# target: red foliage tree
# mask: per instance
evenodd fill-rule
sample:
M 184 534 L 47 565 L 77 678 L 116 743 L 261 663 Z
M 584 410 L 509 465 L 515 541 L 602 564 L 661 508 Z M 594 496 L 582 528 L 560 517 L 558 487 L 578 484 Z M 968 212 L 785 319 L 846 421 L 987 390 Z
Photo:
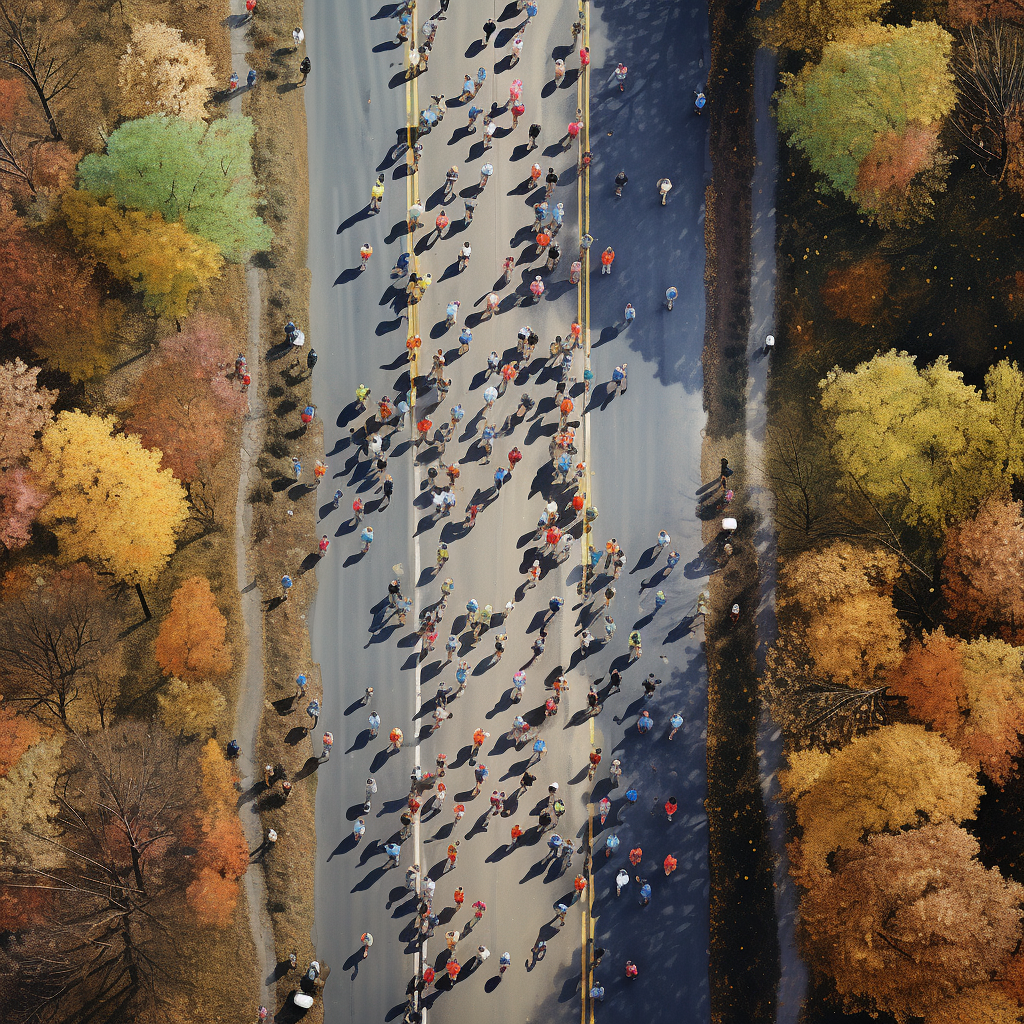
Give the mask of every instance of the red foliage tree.
M 192 481 L 215 460 L 224 445 L 226 424 L 246 409 L 247 400 L 227 379 L 229 352 L 226 339 L 230 336 L 230 325 L 220 318 L 195 316 L 186 321 L 181 332 L 160 342 L 156 361 L 142 379 L 135 393 L 132 413 L 126 425 L 128 431 L 139 435 L 147 447 L 158 448 L 163 454 L 163 468 L 170 468 L 181 481 Z

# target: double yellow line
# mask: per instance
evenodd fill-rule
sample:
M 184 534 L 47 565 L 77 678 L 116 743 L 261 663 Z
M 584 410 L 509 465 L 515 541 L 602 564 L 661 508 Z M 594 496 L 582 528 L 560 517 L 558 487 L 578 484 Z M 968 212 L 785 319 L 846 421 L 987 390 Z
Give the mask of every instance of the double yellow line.
M 418 201 L 418 175 L 413 148 L 414 130 L 418 128 L 418 75 L 410 75 L 409 46 L 405 46 L 404 56 L 407 78 L 405 92 L 407 120 L 407 148 L 406 161 L 409 172 L 406 177 L 406 204 L 407 214 L 413 203 Z M 418 348 L 409 347 L 410 393 L 410 432 L 415 438 L 415 410 L 419 352 Z M 408 304 L 408 341 L 419 334 L 418 321 L 419 302 Z M 410 259 L 410 273 L 419 274 L 418 258 L 415 252 L 414 231 L 409 229 L 407 234 Z M 417 10 L 415 5 L 411 13 L 410 36 L 411 46 L 415 46 L 418 33 Z
M 592 801 L 587 800 L 587 849 L 589 853 L 584 866 L 587 883 L 581 921 L 581 971 L 582 979 L 581 1024 L 594 1024 L 594 1008 L 590 993 L 593 983 L 592 957 L 593 937 L 593 869 L 594 809 Z M 583 128 L 580 134 L 581 172 L 577 175 L 578 226 L 580 239 L 590 230 L 590 165 L 582 165 L 582 153 L 590 152 L 589 133 L 590 111 L 590 67 L 589 63 L 577 79 L 577 108 L 583 112 Z M 577 294 L 577 317 L 582 329 L 584 370 L 590 370 L 591 349 L 589 258 L 589 248 L 584 254 Z M 583 460 L 586 466 L 583 479 L 584 517 L 592 496 L 589 419 L 586 409 L 589 394 L 585 388 L 581 426 Z M 589 48 L 589 19 L 590 5 L 583 0 L 577 0 L 582 28 L 582 45 Z M 591 535 L 584 518 L 582 549 L 584 579 L 589 579 L 590 569 L 589 543 Z M 589 720 L 589 741 L 592 750 L 595 742 L 595 725 L 592 715 Z

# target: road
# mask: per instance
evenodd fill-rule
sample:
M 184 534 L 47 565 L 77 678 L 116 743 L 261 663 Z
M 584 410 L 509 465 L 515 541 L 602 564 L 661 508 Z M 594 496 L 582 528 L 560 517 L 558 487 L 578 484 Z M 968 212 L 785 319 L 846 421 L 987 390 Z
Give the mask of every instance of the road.
M 555 368 L 547 367 L 547 346 L 577 315 L 577 291 L 566 279 L 588 202 L 576 182 L 576 155 L 558 144 L 577 105 L 579 57 L 570 48 L 574 6 L 542 3 L 514 70 L 508 44 L 522 18 L 513 6 L 468 6 L 456 0 L 439 27 L 428 70 L 407 87 L 390 4 L 368 16 L 360 7 L 310 0 L 304 26 L 314 71 L 305 87 L 310 146 L 311 339 L 320 354 L 313 395 L 325 423 L 329 473 L 320 514 L 333 546 L 317 570 L 320 588 L 310 627 L 324 682 L 324 727 L 335 732 L 334 756 L 318 772 L 316 934 L 318 954 L 335 969 L 324 995 L 328 1021 L 397 1019 L 419 956 L 405 871 L 415 860 L 438 881 L 434 904 L 443 922 L 426 946 L 424 963 L 440 969 L 447 957 L 443 932 L 465 926 L 466 909 L 452 919 L 454 886 L 487 904 L 487 914 L 458 947 L 461 980 L 424 993 L 430 1019 L 461 1020 L 485 1007 L 487 1020 L 577 1020 L 582 988 L 595 978 L 606 987 L 606 1003 L 668 1021 L 683 1004 L 695 1020 L 707 1019 L 707 824 L 703 816 L 705 675 L 699 632 L 687 628 L 704 569 L 693 496 L 700 486 L 704 124 L 686 116 L 706 27 L 698 4 L 591 5 L 591 232 L 596 236 L 589 290 L 592 363 L 596 379 L 585 428 L 597 547 L 614 535 L 628 556 L 611 610 L 619 629 L 610 644 L 580 660 L 576 632 L 597 608 L 578 605 L 582 544 L 560 565 L 547 558 L 539 586 L 523 591 L 538 515 L 550 496 L 564 508 L 574 491 L 556 484 L 548 447 L 556 429 Z M 384 511 L 366 459 L 349 434 L 364 421 L 353 405 L 354 385 L 365 380 L 376 398 L 408 389 L 404 298 L 389 275 L 406 241 L 407 165 L 395 146 L 408 116 L 442 91 L 452 103 L 464 78 L 482 65 L 489 73 L 476 105 L 504 104 L 511 80 L 521 78 L 526 112 L 515 132 L 504 110 L 488 158 L 495 168 L 469 227 L 461 225 L 463 196 L 446 206 L 453 224 L 445 238 L 427 244 L 448 166 L 459 165 L 458 192 L 474 191 L 483 157 L 480 131 L 467 135 L 465 106 L 453 104 L 425 142 L 413 189 L 428 209 L 415 240 L 420 267 L 435 279 L 417 309 L 424 374 L 438 346 L 446 353 L 453 390 L 432 418 L 438 428 L 458 401 L 467 413 L 442 457 L 461 466 L 456 514 L 437 523 L 430 514 L 427 470 L 441 454 L 433 441 L 414 450 L 409 425 L 385 436 L 395 497 Z M 565 667 L 571 692 L 540 732 L 548 746 L 533 790 L 487 824 L 489 789 L 513 791 L 529 755 L 504 739 L 515 713 L 508 695 L 513 672 L 527 663 L 550 596 L 564 596 L 542 657 L 530 666 L 521 714 L 541 724 L 546 687 Z M 533 255 L 531 207 L 526 128 L 536 119 L 543 125 L 538 159 L 561 175 L 554 199 L 564 203 L 563 257 L 537 303 L 527 287 L 544 262 Z M 545 865 L 536 814 L 554 780 L 568 805 L 558 833 L 581 844 L 595 830 L 593 889 L 556 929 L 552 905 L 570 894 L 582 856 L 566 871 Z M 382 846 L 397 833 L 414 764 L 430 768 L 439 750 L 448 753 L 449 801 L 404 844 L 400 869 L 387 871 Z M 542 338 L 536 353 L 490 414 L 499 432 L 489 464 L 478 446 L 487 352 L 514 359 L 517 330 L 526 324 Z M 387 618 L 386 584 L 397 575 L 418 612 L 437 601 L 442 577 L 456 582 L 437 650 L 420 661 L 414 630 Z M 589 680 L 606 693 L 610 664 L 625 660 L 627 633 L 639 622 L 645 650 L 592 725 L 604 759 L 592 794 L 585 773 L 593 735 L 583 709 Z M 450 705 L 454 718 L 427 737 L 435 689 L 455 677 L 442 649 L 449 628 L 460 634 L 459 654 L 472 665 L 469 689 Z M 604 858 L 604 831 L 589 811 L 609 789 L 607 767 L 618 756 L 640 799 L 627 813 L 621 786 L 610 819 L 622 842 L 616 857 Z M 512 618 L 475 644 L 461 626 L 469 597 L 498 611 L 515 598 Z M 612 878 L 636 844 L 645 850 L 639 870 L 652 881 L 654 900 L 641 909 L 635 883 L 616 901 Z M 478 305 L 500 277 L 502 259 L 511 251 L 518 263 L 497 315 L 484 322 Z M 664 681 L 649 706 L 657 726 L 645 739 L 636 733 L 641 678 L 652 669 Z M 471 800 L 470 736 L 477 726 L 491 734 L 479 757 L 491 771 L 482 794 Z M 350 838 L 368 772 L 380 787 L 361 845 Z M 454 298 L 475 336 L 469 353 L 456 358 L 458 329 L 444 329 L 445 306 Z M 375 543 L 363 557 L 349 508 L 356 493 L 366 500 Z M 650 549 L 663 528 L 683 560 L 664 581 L 648 585 L 666 563 Z M 490 477 L 514 444 L 525 453 L 511 481 L 495 496 Z M 382 736 L 370 741 L 360 694 L 371 684 Z M 605 391 L 612 367 L 628 360 L 629 391 L 610 400 Z M 387 174 L 382 214 L 366 210 L 376 172 Z M 596 255 L 608 243 L 618 254 L 611 277 L 598 275 Z M 580 950 L 590 941 L 609 952 L 594 976 Z M 481 493 L 485 504 L 472 531 L 461 527 L 465 507 Z M 525 391 L 537 402 L 522 424 L 506 423 Z M 397 723 L 406 735 L 402 751 L 388 756 L 384 734 Z M 659 205 L 653 182 L 667 172 L 675 184 L 666 208 Z M 457 866 L 441 878 L 445 849 L 453 837 L 461 840 Z M 622 201 L 611 198 L 611 179 L 622 166 L 631 178 Z M 482 54 L 477 39 L 489 12 L 499 32 Z M 683 731 L 669 744 L 666 719 L 677 709 L 687 717 Z M 450 542 L 451 560 L 435 577 L 435 552 L 441 536 Z M 630 989 L 621 974 L 629 956 L 647 982 Z M 624 94 L 609 79 L 618 59 L 631 66 Z M 469 268 L 458 274 L 455 254 L 467 237 L 474 248 Z M 671 795 L 680 803 L 673 823 L 651 810 Z M 437 400 L 420 377 L 416 420 Z M 501 663 L 493 663 L 493 637 L 504 628 L 510 639 Z M 551 81 L 556 50 L 570 69 L 559 89 Z M 520 849 L 505 851 L 513 822 L 528 830 Z M 359 934 L 368 928 L 376 939 L 369 958 L 359 958 Z M 358 272 L 358 249 L 367 240 L 375 250 L 367 271 Z M 575 418 L 582 405 L 582 354 L 576 355 Z M 681 291 L 672 313 L 661 300 L 670 282 Z M 471 955 L 482 942 L 493 956 L 475 970 Z M 497 956 L 507 949 L 513 966 L 499 982 Z M 619 323 L 626 300 L 639 312 L 628 329 Z M 669 879 L 659 868 L 668 851 L 680 862 Z M 530 964 L 536 938 L 548 941 L 546 956 Z M 661 587 L 669 602 L 653 616 L 654 591 Z M 456 799 L 468 807 L 457 826 L 451 811 Z M 339 512 L 326 499 L 338 487 L 344 492 Z

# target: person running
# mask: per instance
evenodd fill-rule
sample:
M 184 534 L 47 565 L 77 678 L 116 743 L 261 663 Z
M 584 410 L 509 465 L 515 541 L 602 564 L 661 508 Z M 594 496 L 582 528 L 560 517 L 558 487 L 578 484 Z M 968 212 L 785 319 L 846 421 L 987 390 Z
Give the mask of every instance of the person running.
M 615 258 L 615 253 L 609 245 L 601 254 L 601 275 L 611 275 L 612 265 Z
M 384 174 L 380 174 L 371 189 L 370 209 L 372 213 L 379 213 L 381 204 L 384 194 L 384 184 L 385 178 Z
M 360 937 L 360 941 L 362 946 L 362 958 L 366 958 L 373 943 L 373 938 L 372 934 L 368 932 L 363 932 Z
M 372 739 L 377 737 L 381 722 L 380 716 L 378 714 L 375 710 L 371 710 L 368 720 L 370 737 Z
M 481 169 L 481 175 L 479 185 L 479 190 L 482 192 L 486 185 L 490 177 L 493 173 L 493 166 L 489 163 L 485 163 Z
M 554 61 L 554 82 L 557 88 L 564 78 L 566 70 L 564 59 L 559 58 Z
M 671 729 L 668 738 L 671 741 L 684 723 L 684 718 L 678 713 L 676 713 L 671 716 L 670 721 Z
M 360 270 L 364 272 L 372 255 L 373 251 L 372 247 L 369 242 L 365 242 L 360 249 L 360 257 L 361 259 Z
M 488 45 L 491 37 L 496 29 L 496 25 L 493 19 L 489 18 L 483 25 L 483 44 L 485 48 Z

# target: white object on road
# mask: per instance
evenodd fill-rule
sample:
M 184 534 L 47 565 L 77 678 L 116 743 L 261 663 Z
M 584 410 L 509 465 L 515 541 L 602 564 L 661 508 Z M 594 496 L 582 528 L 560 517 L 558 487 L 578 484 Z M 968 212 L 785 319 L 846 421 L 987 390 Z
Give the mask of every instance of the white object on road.
M 728 517 L 730 518 L 723 518 L 721 526 L 723 531 L 731 532 L 736 530 L 738 526 L 737 520 L 734 518 Z

